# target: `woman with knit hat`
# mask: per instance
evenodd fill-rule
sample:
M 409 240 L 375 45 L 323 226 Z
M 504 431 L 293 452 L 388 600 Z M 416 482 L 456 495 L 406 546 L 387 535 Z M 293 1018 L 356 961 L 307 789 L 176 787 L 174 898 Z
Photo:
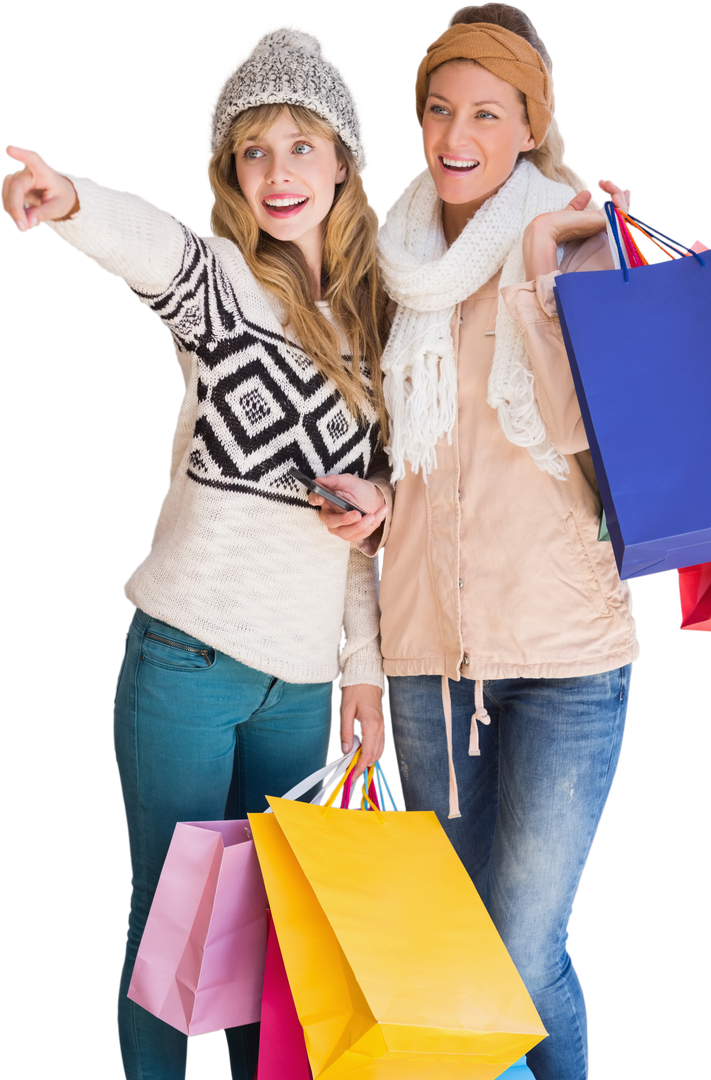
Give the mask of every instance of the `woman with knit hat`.
M 352 552 L 322 529 L 301 485 L 288 474 L 292 465 L 310 475 L 349 471 L 363 477 L 375 466 L 382 409 L 378 278 L 375 262 L 376 221 L 359 178 L 363 155 L 353 101 L 339 74 L 310 36 L 284 30 L 266 36 L 225 85 L 215 110 L 212 142 L 213 236 L 205 240 L 141 199 L 56 173 L 35 153 L 9 148 L 25 169 L 4 180 L 3 203 L 22 232 L 46 220 L 56 233 L 122 278 L 171 330 L 187 385 L 174 442 L 171 481 L 149 554 L 126 586 L 135 608 L 116 698 L 116 747 L 131 841 L 133 887 L 128 942 L 119 1003 L 119 1026 L 126 1076 L 132 1080 L 178 1080 L 185 1075 L 187 1038 L 126 998 L 136 954 L 175 822 L 240 817 L 266 808 L 265 794 L 281 794 L 325 762 L 329 737 L 331 684 L 338 671 L 342 629 L 342 737 L 350 746 L 355 718 L 361 723 L 364 763 L 379 758 L 383 745 L 376 564 L 354 548 Z M 254 1080 L 258 1037 L 257 1024 L 227 1032 L 233 1078 Z M 383 501 L 375 487 L 372 506 Z
M 572 903 L 617 764 L 626 710 L 631 662 L 638 654 L 627 586 L 620 582 L 610 545 L 597 542 L 601 506 L 587 440 L 559 327 L 553 290 L 556 274 L 613 268 L 603 215 L 588 206 L 590 194 L 562 161 L 563 144 L 554 119 L 550 58 L 526 15 L 504 4 L 461 9 L 421 62 L 415 96 L 428 169 L 415 179 L 392 209 L 380 234 L 380 262 L 386 289 L 397 306 L 383 361 L 385 399 L 391 419 L 388 451 L 396 484 L 393 513 L 378 536 L 352 514 L 321 513 L 332 532 L 373 552 L 377 540 L 386 541 L 381 592 L 381 634 L 398 759 L 408 810 L 435 810 L 486 903 L 550 1035 L 528 1055 L 536 1080 L 583 1080 L 587 1075 L 586 1006 L 564 942 Z M 375 493 L 367 481 L 331 476 L 324 483 L 357 501 Z M 624 193 L 606 182 L 601 186 L 620 203 Z

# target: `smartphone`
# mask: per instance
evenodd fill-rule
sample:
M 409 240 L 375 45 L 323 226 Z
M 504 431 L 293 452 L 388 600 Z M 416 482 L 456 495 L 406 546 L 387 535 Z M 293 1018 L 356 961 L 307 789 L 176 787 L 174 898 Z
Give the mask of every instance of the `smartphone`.
M 345 511 L 350 511 L 354 510 L 359 512 L 361 516 L 365 516 L 366 512 L 354 504 L 336 494 L 328 489 L 323 487 L 295 467 L 291 467 L 287 473 L 295 479 L 309 490 L 322 497 L 335 506 Z

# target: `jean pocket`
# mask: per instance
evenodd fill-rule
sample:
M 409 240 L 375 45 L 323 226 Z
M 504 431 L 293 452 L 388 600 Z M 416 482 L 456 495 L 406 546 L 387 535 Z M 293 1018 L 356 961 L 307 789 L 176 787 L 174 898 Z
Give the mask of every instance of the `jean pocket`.
M 141 652 L 141 660 L 157 666 L 178 671 L 188 671 L 205 670 L 211 668 L 215 662 L 215 650 L 200 642 L 190 644 L 159 635 L 151 631 L 146 631 L 143 638 Z

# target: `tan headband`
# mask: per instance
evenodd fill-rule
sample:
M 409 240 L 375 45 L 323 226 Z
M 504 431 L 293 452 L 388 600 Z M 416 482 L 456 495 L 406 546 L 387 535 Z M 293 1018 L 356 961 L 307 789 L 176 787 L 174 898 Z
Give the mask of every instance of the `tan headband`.
M 416 99 L 418 120 L 422 123 L 428 88 L 428 78 L 433 70 L 448 61 L 460 58 L 474 60 L 525 94 L 531 133 L 538 147 L 543 141 L 552 121 L 553 95 L 550 75 L 540 54 L 521 36 L 494 24 L 477 23 L 473 24 L 455 24 L 428 48 L 426 56 L 419 66 L 416 85 Z

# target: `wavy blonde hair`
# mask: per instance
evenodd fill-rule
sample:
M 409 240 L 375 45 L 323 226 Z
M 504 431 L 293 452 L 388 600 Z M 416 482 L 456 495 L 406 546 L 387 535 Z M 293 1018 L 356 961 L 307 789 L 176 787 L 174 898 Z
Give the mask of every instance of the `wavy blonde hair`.
M 522 37 L 540 54 L 548 71 L 552 76 L 552 59 L 529 17 L 520 9 L 504 3 L 488 3 L 480 6 L 470 6 L 459 9 L 452 18 L 449 25 L 487 23 L 500 26 Z M 546 178 L 569 185 L 577 192 L 586 188 L 585 182 L 564 162 L 565 144 L 553 114 L 552 122 L 542 143 L 532 150 L 520 154 L 520 159 L 530 160 Z M 526 113 L 526 98 L 522 92 L 518 92 Z
M 275 296 L 284 310 L 284 329 L 291 332 L 323 376 L 334 381 L 352 416 L 365 421 L 369 406 L 375 409 L 381 426 L 381 439 L 386 439 L 387 417 L 383 399 L 380 358 L 386 337 L 386 298 L 379 281 L 376 257 L 377 218 L 368 201 L 351 152 L 327 122 L 305 107 L 289 104 L 267 104 L 243 111 L 236 118 L 221 149 L 214 154 L 209 165 L 209 175 L 215 201 L 210 220 L 214 234 L 231 240 L 238 246 L 257 282 Z M 335 199 L 327 217 L 322 266 L 322 294 L 346 340 L 352 361 L 344 361 L 339 333 L 314 302 L 312 275 L 302 252 L 296 243 L 279 241 L 260 229 L 238 184 L 234 151 L 248 138 L 259 138 L 275 124 L 285 110 L 304 136 L 322 136 L 334 144 L 338 161 L 347 168 L 346 179 L 336 187 Z

